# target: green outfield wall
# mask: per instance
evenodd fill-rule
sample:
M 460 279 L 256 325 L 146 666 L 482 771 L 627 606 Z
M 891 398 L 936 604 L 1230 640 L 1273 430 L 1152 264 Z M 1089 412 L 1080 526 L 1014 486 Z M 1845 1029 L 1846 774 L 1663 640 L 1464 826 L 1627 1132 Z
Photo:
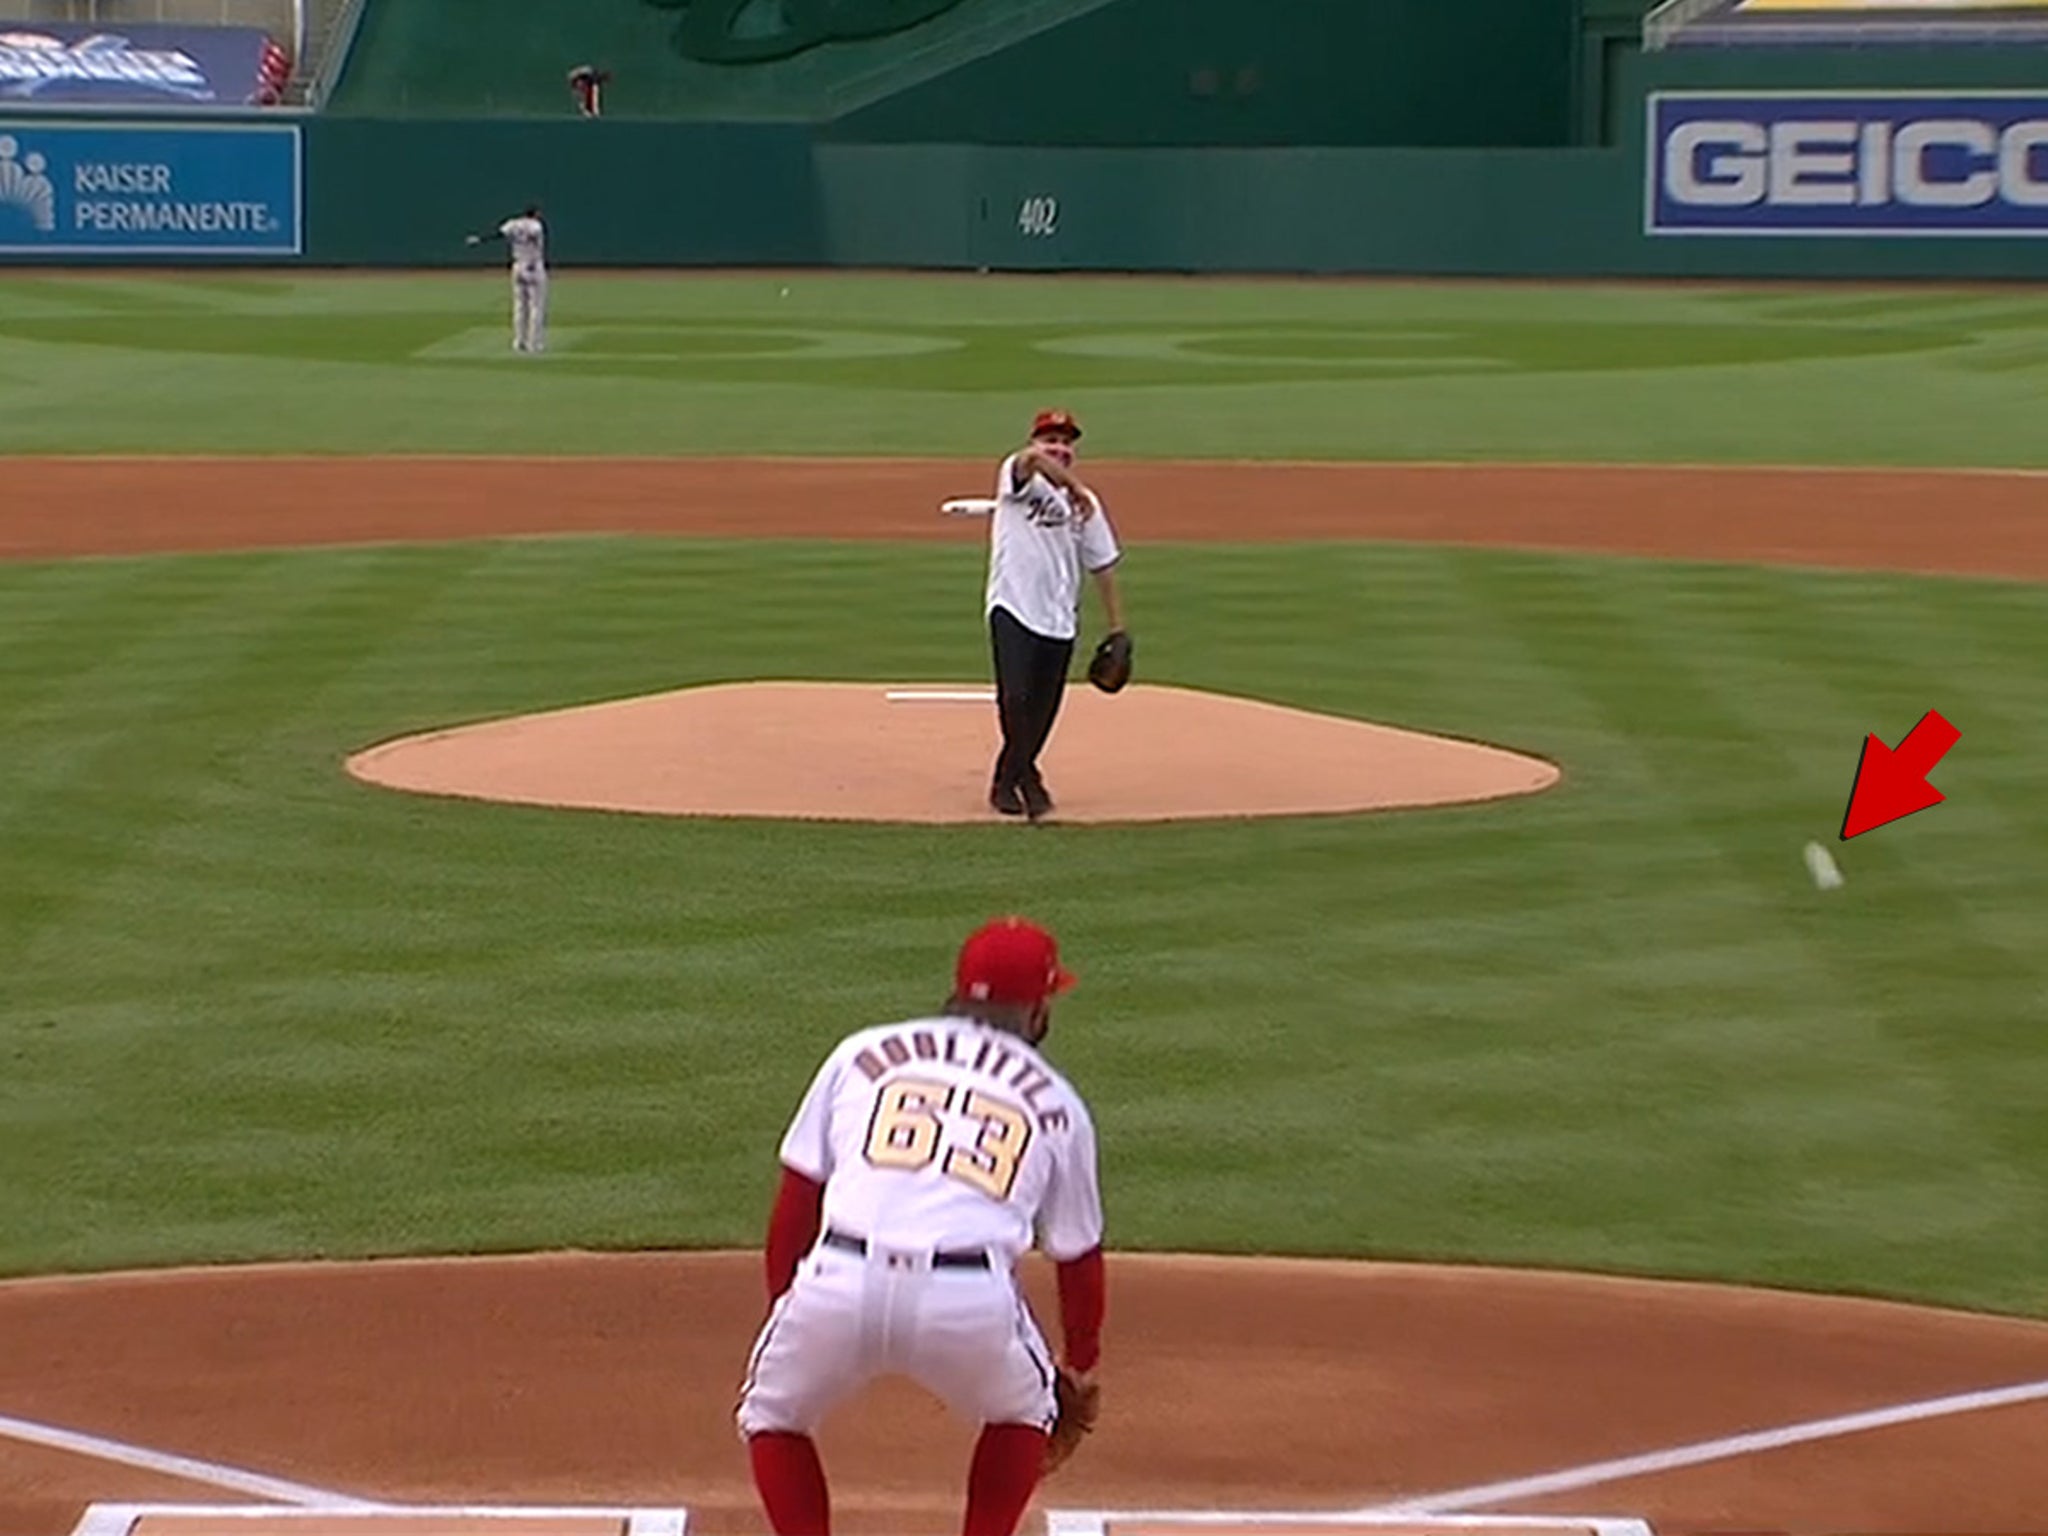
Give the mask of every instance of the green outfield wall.
M 1645 234 L 1646 99 L 1653 90 L 2029 90 L 2048 77 L 2042 50 L 1702 50 L 1646 56 L 1609 33 L 1599 52 L 1610 73 L 1587 96 L 1607 143 L 1576 147 L 1109 148 L 846 141 L 792 125 L 318 122 L 309 126 L 310 254 L 315 261 L 432 264 L 477 259 L 449 243 L 449 232 L 534 196 L 548 205 L 560 260 L 618 264 L 773 263 L 1012 269 L 1432 273 L 1471 275 L 2048 279 L 2048 239 L 1667 238 Z
M 303 120 L 303 261 L 323 265 L 486 265 L 496 255 L 464 247 L 462 236 L 533 200 L 546 206 L 557 264 L 640 266 L 836 264 L 952 268 L 1576 276 L 2048 279 L 2048 229 L 1834 238 L 1789 231 L 1681 239 L 1645 231 L 1652 157 L 1645 109 L 1653 92 L 2010 92 L 2035 120 L 2038 143 L 2011 163 L 2030 174 L 2037 211 L 2048 203 L 2048 49 L 1684 50 L 1651 55 L 1602 44 L 1584 110 L 1600 130 L 1586 146 L 1124 148 L 847 140 L 811 124 L 322 118 Z M 62 147 L 40 123 L 0 117 L 23 157 Z M 104 260 L 177 259 L 159 252 L 119 249 Z M 157 130 L 127 118 L 97 120 L 100 130 Z M 37 260 L 33 240 L 0 260 Z M 254 120 L 206 129 L 231 137 Z M 1824 111 L 1828 99 L 1814 93 L 1803 111 Z
M 1056 150 L 950 146 L 820 145 L 815 161 L 831 260 L 858 265 L 928 265 L 1049 270 L 1566 272 L 1598 266 L 1631 241 L 1630 214 L 1615 194 L 1629 174 L 1621 154 L 1574 151 L 1442 150 Z
M 1139 270 L 1536 276 L 2048 279 L 2048 241 L 1663 240 L 1643 232 L 1643 161 L 1640 151 L 1011 151 L 956 147 L 826 146 L 819 150 L 819 181 L 830 260 L 851 265 L 934 266 L 1029 270 Z
M 485 228 L 531 201 L 544 206 L 556 263 L 616 265 L 805 264 L 827 259 L 809 133 L 793 125 L 663 123 L 627 121 L 563 124 L 524 120 L 475 122 L 315 119 L 306 128 L 307 258 L 317 264 L 419 266 L 460 264 L 481 259 L 462 245 L 463 232 Z

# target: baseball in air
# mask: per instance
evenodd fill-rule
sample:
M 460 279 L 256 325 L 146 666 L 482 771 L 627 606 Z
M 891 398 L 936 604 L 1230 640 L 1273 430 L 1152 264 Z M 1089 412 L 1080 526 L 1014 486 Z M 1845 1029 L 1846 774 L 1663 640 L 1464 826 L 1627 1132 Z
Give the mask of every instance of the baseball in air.
M 790 288 L 784 285 L 780 290 L 780 297 L 787 299 L 790 295 Z
M 1817 841 L 1810 841 L 1805 846 L 1804 855 L 1807 868 L 1816 888 L 1823 891 L 1839 889 L 1844 885 L 1844 878 L 1837 863 L 1828 850 Z

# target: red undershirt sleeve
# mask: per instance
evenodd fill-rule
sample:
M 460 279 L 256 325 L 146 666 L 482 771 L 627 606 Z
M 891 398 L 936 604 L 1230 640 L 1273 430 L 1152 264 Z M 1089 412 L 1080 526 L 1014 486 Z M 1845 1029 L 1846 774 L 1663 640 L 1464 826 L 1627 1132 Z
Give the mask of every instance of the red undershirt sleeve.
M 1106 1274 L 1102 1250 L 1098 1247 L 1075 1259 L 1057 1263 L 1056 1269 L 1060 1312 L 1065 1341 L 1065 1363 L 1082 1374 L 1093 1370 L 1100 1358 L 1100 1336 L 1106 1312 Z
M 791 1286 L 799 1263 L 817 1241 L 822 1220 L 823 1184 L 784 1166 L 770 1217 L 764 1249 L 767 1291 L 771 1304 Z

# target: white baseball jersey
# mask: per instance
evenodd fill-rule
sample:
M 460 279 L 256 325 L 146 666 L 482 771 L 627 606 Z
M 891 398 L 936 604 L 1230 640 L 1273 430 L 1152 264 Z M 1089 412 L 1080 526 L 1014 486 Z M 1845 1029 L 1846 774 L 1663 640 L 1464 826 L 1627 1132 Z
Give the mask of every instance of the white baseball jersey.
M 532 275 L 545 272 L 545 228 L 541 220 L 521 215 L 505 220 L 499 227 L 499 232 L 508 243 L 514 275 Z
M 1103 1225 L 1094 1130 L 1087 1109 L 1072 1087 L 1032 1046 L 1013 1034 L 964 1018 L 942 1017 L 864 1030 L 843 1041 L 819 1070 L 781 1145 L 782 1163 L 825 1185 L 825 1227 L 909 1250 L 990 1248 L 1009 1263 L 1033 1245 L 1033 1237 L 1055 1261 L 1079 1257 L 1102 1243 Z
M 1079 1096 L 1033 1047 L 1014 1035 L 962 1018 L 938 1017 L 860 1031 L 840 1044 L 817 1073 L 781 1145 L 783 1164 L 824 1184 L 823 1239 L 804 1260 L 756 1339 L 736 1416 L 741 1434 L 809 1433 L 832 1409 L 877 1375 L 900 1374 L 920 1382 L 970 1423 L 1013 1423 L 1049 1427 L 1055 1415 L 1052 1354 L 1015 1282 L 1014 1262 L 1034 1237 L 1055 1260 L 1078 1258 L 1101 1244 L 1103 1229 L 1093 1125 Z
M 1034 473 L 1020 490 L 1015 484 L 1015 454 L 1002 463 L 991 525 L 986 608 L 1004 607 L 1030 631 L 1052 639 L 1071 640 L 1077 635 L 1081 573 L 1103 571 L 1116 563 L 1121 553 L 1105 509 L 1098 507 L 1084 519 L 1071 504 L 1068 495 Z

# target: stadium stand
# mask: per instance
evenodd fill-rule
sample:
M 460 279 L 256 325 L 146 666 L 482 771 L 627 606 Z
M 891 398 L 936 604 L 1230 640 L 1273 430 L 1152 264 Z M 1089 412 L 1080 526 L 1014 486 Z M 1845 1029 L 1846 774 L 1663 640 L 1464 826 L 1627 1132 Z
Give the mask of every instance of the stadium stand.
M 278 95 L 285 103 L 301 103 L 313 98 L 315 81 L 344 34 L 351 13 L 360 11 L 363 0 L 0 0 L 0 15 L 11 21 L 84 25 L 116 29 L 127 24 L 255 27 L 275 38 L 288 64 L 288 77 L 280 81 Z
M 2048 0 L 1813 0 L 1665 0 L 1644 21 L 1644 46 L 1654 51 L 1673 46 L 1938 46 L 1971 45 L 2011 46 L 2048 43 Z

